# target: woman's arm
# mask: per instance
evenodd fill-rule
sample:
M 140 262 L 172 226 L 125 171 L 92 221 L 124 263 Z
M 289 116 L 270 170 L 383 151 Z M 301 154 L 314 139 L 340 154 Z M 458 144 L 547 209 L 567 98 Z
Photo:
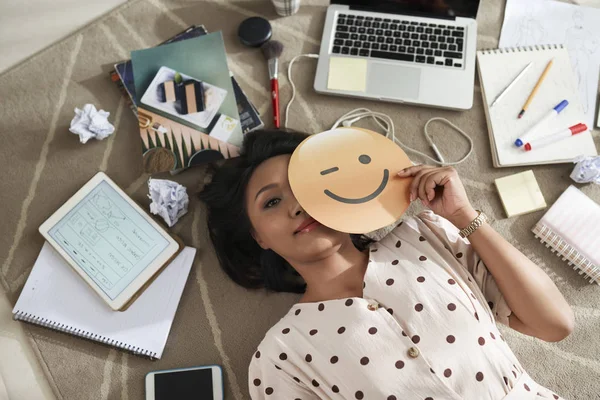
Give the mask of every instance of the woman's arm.
M 469 241 L 494 278 L 507 303 L 514 313 L 509 318 L 510 327 L 518 331 L 544 340 L 553 342 L 562 340 L 573 331 L 574 319 L 572 310 L 556 286 L 544 271 L 508 242 L 488 224 L 485 224 L 468 237 Z M 449 219 L 458 229 L 466 228 L 478 213 L 472 208 Z
M 572 310 L 554 283 L 545 272 L 509 243 L 489 225 L 485 224 L 468 237 L 474 249 L 483 261 L 494 278 L 507 303 L 513 312 L 509 319 L 510 327 L 520 332 L 548 341 L 561 341 L 573 331 L 574 319 Z M 465 228 L 478 215 L 469 202 L 457 172 L 452 168 L 437 168 L 425 166 L 409 167 L 398 175 L 402 177 L 415 176 L 411 186 L 411 200 L 418 198 L 435 213 L 447 219 L 459 229 Z

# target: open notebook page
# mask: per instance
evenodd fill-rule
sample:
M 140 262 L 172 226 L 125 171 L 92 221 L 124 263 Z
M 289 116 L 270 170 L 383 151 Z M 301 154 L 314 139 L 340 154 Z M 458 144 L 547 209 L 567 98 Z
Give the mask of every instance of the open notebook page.
M 116 342 L 121 342 L 149 353 L 155 353 L 154 358 L 161 357 L 196 251 L 193 247 L 186 247 L 164 270 L 155 280 L 127 310 L 122 312 L 112 310 L 103 301 L 50 245 L 45 242 L 12 313 L 27 313 L 70 328 L 97 335 Z
M 597 155 L 596 149 L 590 132 L 585 132 L 542 148 L 528 152 L 514 145 L 515 140 L 527 131 L 559 103 L 563 100 L 568 100 L 569 104 L 558 116 L 542 127 L 532 139 L 538 136 L 550 135 L 560 130 L 585 121 L 585 116 L 582 110 L 576 88 L 574 75 L 566 48 L 547 48 L 538 50 L 532 49 L 521 50 L 505 49 L 501 52 L 496 50 L 479 53 L 478 58 L 482 84 L 486 99 L 493 138 L 499 166 L 524 165 L 566 162 L 581 155 Z M 553 65 L 525 114 L 521 119 L 516 118 L 548 63 L 554 58 Z M 534 62 L 532 66 L 493 108 L 489 108 L 494 100 L 530 62 Z

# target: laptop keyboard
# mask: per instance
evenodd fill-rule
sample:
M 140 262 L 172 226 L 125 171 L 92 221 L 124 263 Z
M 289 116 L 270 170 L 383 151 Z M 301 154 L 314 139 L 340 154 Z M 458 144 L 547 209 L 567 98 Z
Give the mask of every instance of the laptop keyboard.
M 396 19 L 381 18 L 347 14 L 339 14 L 336 21 L 332 53 L 353 56 L 395 60 L 457 68 L 462 68 L 464 64 L 464 41 L 465 27 L 411 21 Z

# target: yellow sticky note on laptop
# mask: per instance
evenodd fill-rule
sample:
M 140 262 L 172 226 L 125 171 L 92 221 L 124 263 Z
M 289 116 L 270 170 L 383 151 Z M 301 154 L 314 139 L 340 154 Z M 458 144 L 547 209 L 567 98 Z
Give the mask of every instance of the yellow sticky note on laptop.
M 367 60 L 365 59 L 345 57 L 331 57 L 329 65 L 328 84 L 328 89 L 335 90 L 353 91 L 362 92 L 366 91 L 367 71 Z
M 496 179 L 495 183 L 508 218 L 509 217 L 520 215 L 546 208 L 546 203 L 532 170 L 529 170 L 524 172 Z

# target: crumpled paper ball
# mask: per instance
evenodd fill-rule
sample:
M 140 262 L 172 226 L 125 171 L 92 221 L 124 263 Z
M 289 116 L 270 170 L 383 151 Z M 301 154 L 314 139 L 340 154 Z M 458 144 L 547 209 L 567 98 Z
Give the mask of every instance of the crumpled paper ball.
M 582 157 L 575 160 L 576 165 L 572 172 L 570 176 L 575 182 L 582 183 L 593 183 L 600 184 L 600 155 L 595 157 Z
M 114 132 L 115 128 L 108 120 L 110 113 L 103 110 L 98 111 L 94 105 L 90 104 L 86 104 L 82 109 L 75 108 L 75 117 L 72 119 L 69 130 L 73 133 L 79 135 L 80 141 L 84 145 L 89 139 L 94 138 L 101 141 Z
M 170 228 L 183 216 L 188 210 L 189 198 L 185 187 L 175 182 L 169 180 L 153 179 L 148 180 L 149 192 L 148 197 L 153 201 L 150 205 L 150 213 L 161 216 Z

